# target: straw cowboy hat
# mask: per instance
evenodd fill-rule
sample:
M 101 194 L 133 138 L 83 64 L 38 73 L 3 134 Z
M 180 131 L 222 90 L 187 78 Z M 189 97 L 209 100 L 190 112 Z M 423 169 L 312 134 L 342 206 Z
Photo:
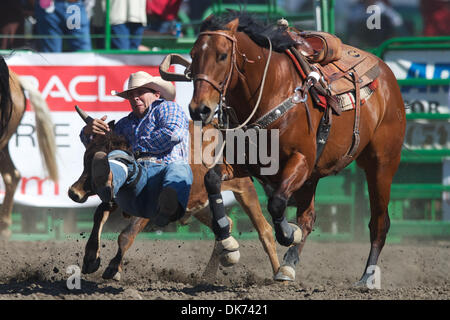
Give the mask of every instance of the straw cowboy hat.
M 126 99 L 128 98 L 128 93 L 131 91 L 142 87 L 151 89 L 160 92 L 161 97 L 167 100 L 174 100 L 176 94 L 174 85 L 171 82 L 163 80 L 160 76 L 152 76 L 146 72 L 142 71 L 139 71 L 131 74 L 128 81 L 128 89 L 124 91 L 120 92 L 113 90 L 111 93 Z

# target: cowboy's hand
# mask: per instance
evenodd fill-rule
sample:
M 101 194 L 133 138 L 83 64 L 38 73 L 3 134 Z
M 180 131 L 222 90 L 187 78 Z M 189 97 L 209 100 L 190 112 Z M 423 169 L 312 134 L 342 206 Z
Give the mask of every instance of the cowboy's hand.
M 92 120 L 90 123 L 85 126 L 84 131 L 85 135 L 97 134 L 104 135 L 105 135 L 105 133 L 110 131 L 110 129 L 108 125 L 105 121 L 107 117 L 106 115 L 101 118 Z

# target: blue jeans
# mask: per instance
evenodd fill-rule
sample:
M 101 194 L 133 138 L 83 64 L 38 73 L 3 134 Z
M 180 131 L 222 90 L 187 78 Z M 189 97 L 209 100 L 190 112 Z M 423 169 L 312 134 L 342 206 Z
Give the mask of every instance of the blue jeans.
M 144 30 L 144 26 L 140 23 L 124 23 L 126 24 L 111 25 L 111 48 L 116 49 L 128 50 L 133 49 L 137 49 L 141 43 Z
M 62 52 L 63 46 L 63 35 L 76 36 L 76 38 L 68 39 L 69 46 L 71 51 L 86 50 L 91 50 L 91 44 L 89 24 L 84 3 L 83 1 L 73 2 L 69 2 L 58 0 L 54 1 L 54 8 L 53 12 L 48 12 L 39 5 L 39 0 L 37 0 L 35 6 L 35 13 L 37 21 L 36 27 L 38 35 L 48 35 L 50 38 L 39 39 L 39 50 L 42 52 Z
M 122 163 L 116 160 L 109 160 L 110 168 L 113 175 L 113 186 L 114 200 L 121 208 L 125 212 L 131 215 L 153 219 L 157 213 L 159 196 L 163 188 L 170 187 L 176 190 L 178 201 L 182 208 L 186 211 L 190 191 L 193 179 L 193 175 L 189 164 L 182 162 L 174 162 L 167 164 L 160 164 L 149 161 L 135 161 L 132 163 Z M 108 158 L 126 153 L 124 151 L 114 150 L 108 154 Z M 138 166 L 142 170 L 139 177 Z

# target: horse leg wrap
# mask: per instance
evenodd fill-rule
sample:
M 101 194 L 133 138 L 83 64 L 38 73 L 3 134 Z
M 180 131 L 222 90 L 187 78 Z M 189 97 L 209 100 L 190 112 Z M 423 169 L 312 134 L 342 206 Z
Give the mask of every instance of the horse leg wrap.
M 205 188 L 208 194 L 208 195 L 215 194 L 219 194 L 221 191 L 221 184 L 222 182 L 220 168 L 219 166 L 215 166 L 215 167 L 211 169 L 205 174 L 204 178 L 204 182 Z
M 303 237 L 302 230 L 296 225 L 288 222 L 284 216 L 279 219 L 273 219 L 274 226 L 276 238 L 279 243 L 284 246 L 287 246 L 299 244 L 302 240 L 302 235 Z
M 212 213 L 212 228 L 215 235 L 217 241 L 220 241 L 230 237 L 230 226 L 229 221 L 225 213 L 225 209 L 223 204 L 223 200 L 221 194 L 213 194 L 208 196 L 210 209 Z
M 285 210 L 287 205 L 287 200 L 277 195 L 278 196 L 273 196 L 269 199 L 268 206 L 269 213 L 271 214 L 274 225 L 275 232 L 276 238 L 279 243 L 284 246 L 289 246 L 293 244 L 297 244 L 301 242 L 302 238 L 302 232 L 300 228 L 294 224 L 288 223 L 284 215 Z
M 268 205 L 268 210 L 270 214 L 272 217 L 273 221 L 277 220 L 281 220 L 284 216 L 284 212 L 287 206 L 287 199 L 285 199 L 279 196 L 273 196 L 269 198 Z

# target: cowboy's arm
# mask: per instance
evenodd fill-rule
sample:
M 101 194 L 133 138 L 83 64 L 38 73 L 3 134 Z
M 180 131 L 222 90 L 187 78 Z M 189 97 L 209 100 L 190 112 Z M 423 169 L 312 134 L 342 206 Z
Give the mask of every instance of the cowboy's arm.
M 183 137 L 186 133 L 185 127 L 188 125 L 188 121 L 184 112 L 180 106 L 173 102 L 167 102 L 166 106 L 158 110 L 156 114 L 157 129 L 150 132 L 150 134 L 141 137 L 141 145 L 145 146 L 146 150 L 151 153 L 156 154 L 164 153 L 168 151 L 183 140 Z

